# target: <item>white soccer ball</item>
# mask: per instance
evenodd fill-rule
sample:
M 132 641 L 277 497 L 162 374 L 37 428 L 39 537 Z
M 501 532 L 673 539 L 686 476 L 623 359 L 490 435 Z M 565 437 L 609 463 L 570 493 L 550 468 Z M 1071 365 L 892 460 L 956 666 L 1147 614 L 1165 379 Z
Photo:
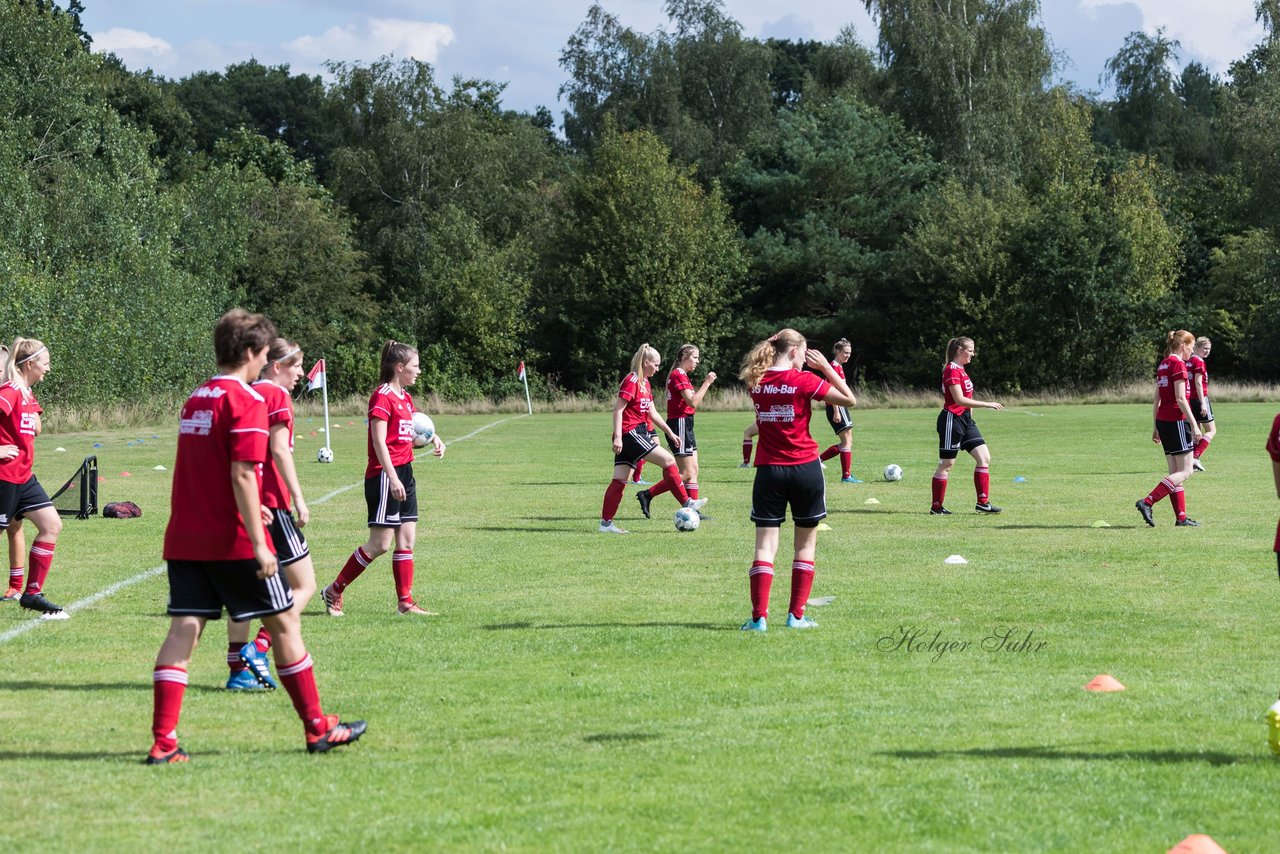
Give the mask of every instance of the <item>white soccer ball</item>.
M 317 461 L 324 464 L 333 463 L 334 457 L 332 450 L 327 447 L 321 447 L 317 453 Z
M 697 530 L 700 524 L 701 517 L 697 511 L 690 508 L 682 507 L 675 512 L 674 519 L 674 524 L 677 531 L 684 532 L 691 532 Z
M 903 475 L 903 470 L 898 464 L 889 464 L 884 468 L 883 475 L 885 481 L 898 481 L 902 479 Z
M 425 412 L 415 411 L 413 415 L 413 429 L 416 436 L 424 442 L 430 441 L 435 434 L 435 427 L 432 419 Z

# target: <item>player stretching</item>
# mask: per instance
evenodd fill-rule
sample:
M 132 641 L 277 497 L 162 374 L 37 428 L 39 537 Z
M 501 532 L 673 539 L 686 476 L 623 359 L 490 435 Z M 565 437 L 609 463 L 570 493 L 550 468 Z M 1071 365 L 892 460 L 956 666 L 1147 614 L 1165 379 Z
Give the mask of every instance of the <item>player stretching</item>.
M 413 426 L 414 402 L 406 389 L 415 383 L 421 372 L 418 351 L 407 344 L 388 340 L 381 353 L 380 385 L 371 395 L 368 406 L 368 461 L 365 476 L 365 494 L 368 513 L 369 540 L 353 552 L 335 580 L 321 592 L 327 613 L 332 616 L 343 616 L 343 591 L 378 557 L 393 547 L 392 571 L 398 602 L 398 614 L 425 616 L 434 614 L 418 606 L 413 596 L 414 568 L 414 550 L 419 513 L 413 467 L 414 430 Z M 433 455 L 444 457 L 446 446 L 438 435 L 432 435 Z
M 1002 508 L 992 505 L 989 498 L 989 469 L 991 458 L 990 452 L 971 415 L 972 408 L 1004 409 L 1000 403 L 979 401 L 972 397 L 974 385 L 964 368 L 976 354 L 973 339 L 966 337 L 958 337 L 950 340 L 947 347 L 947 363 L 943 368 L 942 387 L 944 406 L 937 419 L 937 431 L 939 435 L 939 463 L 932 480 L 932 494 L 931 515 L 951 515 L 944 505 L 949 473 L 960 451 L 969 452 L 975 461 L 974 482 L 976 494 L 975 510 L 985 513 L 1000 513 Z
M 699 388 L 695 392 L 687 372 L 694 370 L 700 362 L 700 353 L 696 345 L 686 344 L 679 349 L 675 364 L 667 376 L 666 399 L 667 421 L 679 438 L 678 442 L 668 440 L 687 493 L 691 499 L 699 499 L 699 474 L 698 451 L 694 428 L 694 415 L 707 391 L 718 375 L 709 371 Z M 637 499 L 646 518 L 650 515 L 649 508 L 652 498 L 669 490 L 665 480 L 652 488 L 637 492 Z
M 224 605 L 233 621 L 261 618 L 272 634 L 277 671 L 304 726 L 307 751 L 320 752 L 356 741 L 367 730 L 365 721 L 344 722 L 323 712 L 315 681 L 312 659 L 307 653 L 287 580 L 280 572 L 264 523 L 265 512 L 260 502 L 261 467 L 268 454 L 268 420 L 264 399 L 247 384 L 266 366 L 269 345 L 277 333 L 268 318 L 236 308 L 222 317 L 215 328 L 214 343 L 219 373 L 194 391 L 182 408 L 172 488 L 171 514 L 164 541 L 164 556 L 168 564 L 170 629 L 156 659 L 154 674 L 153 742 L 146 764 L 171 764 L 189 761 L 178 741 L 177 732 L 190 661 L 207 620 L 219 619 Z
M 267 365 L 252 387 L 263 397 L 267 407 L 269 455 L 263 466 L 262 501 L 272 512 L 270 532 L 279 565 L 285 572 L 293 593 L 295 610 L 300 617 L 317 586 L 307 543 L 301 529 L 309 522 L 309 511 L 302 493 L 293 458 L 294 436 L 294 415 L 290 393 L 303 374 L 303 353 L 297 343 L 276 337 L 269 349 Z M 253 690 L 260 687 L 274 688 L 266 656 L 272 645 L 269 629 L 261 628 L 253 642 L 248 641 L 250 624 L 230 620 L 228 624 L 228 664 L 230 672 L 226 688 L 233 690 Z M 297 513 L 296 521 L 290 505 L 291 498 Z
M 13 344 L 10 361 L 4 367 L 4 381 L 0 388 L 0 527 L 21 526 L 23 518 L 29 519 L 38 529 L 29 554 L 29 572 L 24 590 L 18 600 L 21 607 L 38 612 L 43 620 L 63 620 L 70 616 L 62 608 L 46 599 L 41 591 L 51 566 L 58 537 L 62 529 L 61 519 L 51 501 L 33 473 L 34 440 L 40 429 L 41 408 L 31 389 L 43 379 L 50 369 L 50 355 L 42 341 L 18 337 Z M 11 585 L 15 579 L 15 570 L 11 568 Z
M 1192 351 L 1194 338 L 1190 332 L 1180 330 L 1168 332 L 1164 357 L 1157 369 L 1153 408 L 1154 424 L 1152 442 L 1163 446 L 1169 474 L 1144 498 L 1134 504 L 1147 525 L 1154 527 L 1152 506 L 1168 495 L 1175 511 L 1177 526 L 1199 526 L 1198 522 L 1187 517 L 1185 495 L 1182 484 L 1193 474 L 1191 453 L 1201 434 L 1190 408 L 1186 362 Z
M 809 434 L 812 400 L 822 400 L 834 406 L 855 406 L 856 398 L 820 351 L 807 349 L 805 339 L 795 330 L 785 329 L 757 345 L 747 354 L 739 376 L 750 390 L 759 429 L 750 519 L 756 524 L 754 561 L 748 573 L 752 615 L 741 627 L 743 631 L 767 632 L 768 605 L 781 526 L 789 504 L 795 528 L 790 600 L 786 624 L 788 628 L 807 629 L 818 625 L 803 615 L 814 578 L 818 524 L 826 517 L 825 488 L 816 442 Z M 817 373 L 800 370 L 808 363 Z
M 1209 398 L 1207 367 L 1205 361 L 1211 353 L 1211 341 L 1206 337 L 1201 337 L 1195 340 L 1193 353 L 1186 362 L 1189 377 L 1190 401 L 1191 410 L 1203 434 L 1193 450 L 1192 461 L 1193 470 L 1202 472 L 1206 470 L 1200 460 L 1216 434 L 1216 424 Z
M 706 503 L 706 499 L 693 499 L 688 495 L 673 456 L 661 447 L 648 431 L 650 426 L 665 433 L 674 447 L 680 447 L 680 439 L 666 422 L 654 414 L 650 379 L 660 366 L 660 354 L 645 342 L 633 355 L 630 372 L 621 382 L 613 413 L 612 449 L 615 456 L 613 477 L 605 491 L 598 533 L 628 534 L 614 522 L 629 474 L 642 458 L 663 468 L 663 483 L 681 505 L 698 511 Z M 640 501 L 646 519 L 650 515 L 647 502 Z
M 842 473 L 841 480 L 844 484 L 862 482 L 851 474 L 852 429 L 852 421 L 847 407 L 833 405 L 829 403 L 825 407 L 827 419 L 837 437 L 837 442 L 821 453 L 820 460 L 825 461 L 839 455 Z M 836 374 L 847 382 L 843 367 L 851 355 L 851 343 L 846 339 L 842 338 L 834 344 L 831 365 Z

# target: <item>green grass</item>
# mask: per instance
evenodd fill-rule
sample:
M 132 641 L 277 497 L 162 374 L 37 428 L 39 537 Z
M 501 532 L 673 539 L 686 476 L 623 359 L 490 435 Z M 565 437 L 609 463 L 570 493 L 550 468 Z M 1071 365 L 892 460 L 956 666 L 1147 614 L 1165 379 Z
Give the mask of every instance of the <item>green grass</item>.
M 1280 686 L 1280 669 L 1268 651 L 1277 638 L 1275 557 L 1270 552 L 1277 507 L 1263 443 L 1274 405 L 1222 404 L 1221 433 L 1186 493 L 1199 529 L 1174 529 L 1167 501 L 1156 508 L 1157 530 L 1145 528 L 1131 505 L 1163 475 L 1164 459 L 1150 440 L 1149 405 L 1079 406 L 978 414 L 993 452 L 992 499 L 1006 509 L 998 518 L 973 514 L 969 458 L 955 466 L 947 519 L 926 515 L 936 443 L 933 410 L 877 410 L 856 418 L 854 487 L 827 473 L 831 531 L 820 535 L 815 594 L 836 600 L 811 612 L 822 627 L 803 633 L 784 630 L 791 526 L 785 527 L 768 636 L 742 634 L 753 533 L 747 518 L 751 471 L 738 469 L 742 412 L 699 415 L 703 490 L 715 519 L 690 536 L 672 529 L 673 500 L 660 497 L 648 522 L 628 494 L 618 521 L 634 535 L 612 538 L 594 533 L 610 463 L 606 414 L 541 415 L 504 422 L 415 465 L 424 516 L 416 551 L 419 599 L 443 615 L 422 622 L 397 617 L 386 557 L 347 591 L 345 619 L 328 619 L 313 602 L 303 623 L 327 711 L 370 720 L 369 734 L 354 748 L 310 757 L 285 693 L 237 696 L 225 694 L 224 625 L 213 624 L 194 662 L 180 731 L 191 765 L 151 769 L 138 764 L 149 743 L 151 662 L 166 629 L 164 576 L 154 576 L 74 614 L 0 643 L 0 780 L 11 820 L 5 850 L 487 850 L 1164 851 L 1190 833 L 1208 833 L 1231 853 L 1274 849 L 1273 804 L 1278 768 L 1266 748 L 1262 714 Z M 68 521 L 46 590 L 65 605 L 157 566 L 167 505 L 174 430 L 168 425 L 107 434 L 42 436 L 37 470 L 47 484 L 59 483 L 100 440 L 102 502 L 132 498 L 145 508 L 142 519 Z M 323 585 L 365 535 L 362 491 L 352 488 L 315 507 L 307 534 Z M 335 431 L 336 464 L 311 463 L 320 439 L 300 430 L 297 452 L 305 488 L 312 501 L 361 479 L 365 436 L 358 417 Z M 940 657 L 877 648 L 903 626 L 975 645 Z M 976 644 L 1003 625 L 1046 644 L 1035 653 L 985 652 Z M 447 440 L 509 416 L 481 414 L 436 419 Z M 1128 686 L 1123 694 L 1091 695 L 1080 687 L 1103 671 Z M 0 609 L 0 638 L 32 617 L 9 604 Z M 900 484 L 872 480 L 891 461 L 907 471 Z M 965 567 L 942 564 L 954 552 L 970 559 Z M 824 447 L 830 437 L 819 415 L 814 429 Z

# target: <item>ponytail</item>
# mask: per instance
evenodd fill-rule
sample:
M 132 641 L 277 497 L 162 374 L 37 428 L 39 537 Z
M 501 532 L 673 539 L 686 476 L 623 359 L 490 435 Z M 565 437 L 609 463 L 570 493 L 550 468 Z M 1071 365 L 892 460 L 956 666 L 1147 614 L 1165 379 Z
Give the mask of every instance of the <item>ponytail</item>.
M 738 377 L 746 384 L 749 389 L 758 386 L 766 371 L 776 363 L 779 357 L 795 346 L 804 346 L 805 338 L 793 329 L 786 328 L 754 346 L 744 357 Z
M 660 354 L 646 342 L 642 344 L 639 348 L 633 355 L 630 365 L 630 370 L 637 378 L 637 384 L 647 384 L 647 380 L 643 372 L 643 364 L 646 359 L 660 359 Z
M 409 345 L 389 339 L 382 348 L 380 366 L 380 383 L 388 383 L 393 379 L 397 365 L 406 364 L 412 355 L 416 355 L 418 351 Z
M 845 338 L 841 338 L 833 344 L 833 356 L 837 354 L 841 351 L 847 349 L 851 350 L 851 342 Z
M 672 366 L 672 371 L 680 366 L 681 363 L 693 353 L 699 350 L 696 344 L 686 343 L 679 348 L 676 357 Z
M 968 346 L 972 347 L 973 343 L 973 339 L 963 336 L 951 338 L 947 345 L 946 354 L 946 363 L 950 363 L 954 361 L 955 356 L 962 347 Z
M 1176 349 L 1182 346 L 1189 346 L 1194 344 L 1195 338 L 1191 333 L 1185 330 L 1171 331 L 1167 334 L 1164 353 L 1165 358 L 1172 355 Z
M 8 357 L 3 370 L 3 382 L 9 382 L 15 380 L 22 365 L 29 361 L 42 351 L 46 349 L 44 344 L 38 340 L 16 337 L 13 342 L 11 350 L 7 351 Z

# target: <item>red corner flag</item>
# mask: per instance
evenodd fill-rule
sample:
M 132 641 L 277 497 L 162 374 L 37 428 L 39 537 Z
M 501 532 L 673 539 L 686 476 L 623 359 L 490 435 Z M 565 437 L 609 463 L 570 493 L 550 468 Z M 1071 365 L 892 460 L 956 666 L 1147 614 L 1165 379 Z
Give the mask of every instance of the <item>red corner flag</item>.
M 308 381 L 308 391 L 325 388 L 326 382 L 325 376 L 326 368 L 324 359 L 319 359 L 307 375 Z
M 522 381 L 526 379 L 526 371 L 524 362 L 520 360 L 518 367 L 518 379 Z

